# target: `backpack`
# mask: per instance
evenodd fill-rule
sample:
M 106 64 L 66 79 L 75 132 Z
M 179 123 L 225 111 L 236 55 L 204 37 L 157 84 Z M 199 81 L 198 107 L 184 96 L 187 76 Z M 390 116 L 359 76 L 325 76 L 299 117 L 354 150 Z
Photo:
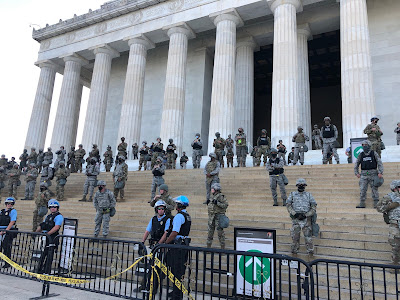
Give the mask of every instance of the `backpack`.
M 382 199 L 379 200 L 376 206 L 376 210 L 381 213 L 383 214 L 383 218 L 386 224 L 389 224 L 390 222 L 388 212 L 389 212 L 389 208 L 388 206 L 392 201 L 391 197 L 389 195 L 385 195 Z

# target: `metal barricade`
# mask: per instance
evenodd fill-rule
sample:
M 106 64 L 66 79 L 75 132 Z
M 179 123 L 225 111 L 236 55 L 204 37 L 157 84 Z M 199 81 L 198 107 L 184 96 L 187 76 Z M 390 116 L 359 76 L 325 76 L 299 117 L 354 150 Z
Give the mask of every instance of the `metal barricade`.
M 356 262 L 337 260 L 330 260 L 318 259 L 310 263 L 314 274 L 316 299 L 333 299 L 337 300 L 344 299 L 399 299 L 399 286 L 397 273 L 400 271 L 400 266 L 395 266 L 391 265 Z
M 173 294 L 177 298 L 184 294 L 184 299 L 297 299 L 314 299 L 313 280 L 313 275 L 309 266 L 304 260 L 283 255 L 262 253 L 258 252 L 247 252 L 205 248 L 198 248 L 179 245 L 162 244 L 153 249 L 152 265 L 154 266 L 153 276 L 153 285 L 148 284 L 149 293 L 153 297 L 149 300 L 158 299 L 167 299 L 167 294 Z

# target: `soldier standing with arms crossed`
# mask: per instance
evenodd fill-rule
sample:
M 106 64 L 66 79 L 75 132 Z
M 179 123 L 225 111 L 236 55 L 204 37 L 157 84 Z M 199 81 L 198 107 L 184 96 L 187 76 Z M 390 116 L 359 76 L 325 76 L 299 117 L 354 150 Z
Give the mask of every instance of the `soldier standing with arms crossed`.
M 149 147 L 147 147 L 147 143 L 148 142 L 144 141 L 142 142 L 142 146 L 139 151 L 140 155 L 139 164 L 139 168 L 138 170 L 140 171 L 142 167 L 143 164 L 144 166 L 144 170 L 147 170 L 147 159 L 149 155 Z
M 99 234 L 102 223 L 103 223 L 103 231 L 102 229 L 103 238 L 107 238 L 109 232 L 110 212 L 112 208 L 115 208 L 116 202 L 113 194 L 110 190 L 106 189 L 106 182 L 102 180 L 99 180 L 97 186 L 98 186 L 98 190 L 95 194 L 93 201 L 94 206 L 96 210 L 95 222 L 94 237 L 97 238 Z
M 174 169 L 176 168 L 175 163 L 175 154 L 176 146 L 177 145 L 173 144 L 173 139 L 169 139 L 169 144 L 168 144 L 166 149 L 167 161 L 167 169 Z
M 200 168 L 201 159 L 203 154 L 202 149 L 202 142 L 200 138 L 200 134 L 198 133 L 196 133 L 195 139 L 191 144 L 191 145 L 193 149 L 192 159 L 193 167 L 194 169 L 199 168 Z
M 305 146 L 305 141 L 309 141 L 309 137 L 303 133 L 303 129 L 300 125 L 297 129 L 299 130 L 298 131 L 293 137 L 291 142 L 295 142 L 294 153 L 293 165 L 296 165 L 298 160 L 300 160 L 300 164 L 303 165 L 304 163 L 304 155 L 306 144 Z
M 204 169 L 204 175 L 206 175 L 205 186 L 206 184 L 206 201 L 202 203 L 209 205 L 210 199 L 211 185 L 214 183 L 218 183 L 220 182 L 219 177 L 220 165 L 214 152 L 209 154 L 210 160 L 206 165 Z
M 151 198 L 149 202 L 147 203 L 149 203 L 154 199 L 157 188 L 158 187 L 165 183 L 164 178 L 162 177 L 165 173 L 165 167 L 162 163 L 162 159 L 163 158 L 159 157 L 156 159 L 156 163 L 152 169 L 153 177 L 151 189 Z
M 237 133 L 235 137 L 236 147 L 237 163 L 237 167 L 246 167 L 247 146 L 246 139 L 246 135 L 244 132 L 243 128 L 239 128 Z
M 125 182 L 127 181 L 128 173 L 128 166 L 125 162 L 125 157 L 123 156 L 119 156 L 118 159 L 117 165 L 116 165 L 113 173 L 114 187 L 114 196 L 116 201 L 117 201 L 118 193 L 120 193 L 120 201 L 122 202 L 124 199 L 124 192 Z
M 110 145 L 107 146 L 107 150 L 103 155 L 104 158 L 103 162 L 105 166 L 106 172 L 110 172 L 111 168 L 113 164 L 113 154 Z
M 97 183 L 97 176 L 99 175 L 100 171 L 99 167 L 96 163 L 96 158 L 92 157 L 90 161 L 91 164 L 86 168 L 86 172 L 85 172 L 87 177 L 85 182 L 84 185 L 84 190 L 82 199 L 78 201 L 86 202 L 86 196 L 89 192 L 89 202 L 93 201 L 92 200 L 94 189 Z
M 83 159 L 86 154 L 86 152 L 83 148 L 83 145 L 81 144 L 79 144 L 78 148 L 75 152 L 76 168 L 78 173 L 79 170 L 82 174 L 82 164 L 84 163 L 84 159 Z
M 258 137 L 257 142 L 258 151 L 257 155 L 258 165 L 259 167 L 261 164 L 261 157 L 263 156 L 264 167 L 266 165 L 270 150 L 271 144 L 270 138 L 267 136 L 267 132 L 266 129 L 262 129 L 261 134 L 262 135 Z
M 278 184 L 279 186 L 283 202 L 283 206 L 286 206 L 286 202 L 287 198 L 283 175 L 284 171 L 284 160 L 277 157 L 278 151 L 274 147 L 271 151 L 271 156 L 266 167 L 267 170 L 269 171 L 270 185 L 274 203 L 273 206 L 278 206 L 277 197 L 277 192 L 276 190 Z
M 216 139 L 214 139 L 213 146 L 215 149 L 215 153 L 220 164 L 222 169 L 224 166 L 224 159 L 225 151 L 224 153 L 225 145 L 226 143 L 224 139 L 220 137 L 220 133 L 218 132 L 215 133 Z
M 337 151 L 337 145 L 338 131 L 335 125 L 331 124 L 331 120 L 330 117 L 325 117 L 324 120 L 325 124 L 321 129 L 320 136 L 323 142 L 323 164 L 327 164 L 328 162 L 328 154 L 331 150 L 337 164 L 339 164 L 339 157 Z
M 68 179 L 66 178 L 70 176 L 70 172 L 65 166 L 64 160 L 59 162 L 59 167 L 56 171 L 54 176 L 56 177 L 56 181 L 57 185 L 56 186 L 56 190 L 57 200 L 62 201 L 64 200 L 64 188 Z
M 26 179 L 25 192 L 25 197 L 22 199 L 20 200 L 33 200 L 35 187 L 36 185 L 36 181 L 38 176 L 38 172 L 36 168 L 35 169 L 35 164 L 30 164 L 27 171 L 25 181 Z
M 374 151 L 381 157 L 381 141 L 382 143 L 381 137 L 383 133 L 380 128 L 377 124 L 379 120 L 379 118 L 375 116 L 375 117 L 371 118 L 371 123 L 367 125 L 363 132 L 368 135 L 368 141 L 370 141 L 371 145 L 371 149 Z

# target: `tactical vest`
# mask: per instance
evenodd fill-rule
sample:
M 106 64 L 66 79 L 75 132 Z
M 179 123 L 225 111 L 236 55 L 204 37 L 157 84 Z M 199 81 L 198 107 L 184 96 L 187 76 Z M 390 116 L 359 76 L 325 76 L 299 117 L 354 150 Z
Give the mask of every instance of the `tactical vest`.
M 305 137 L 302 136 L 302 133 L 297 133 L 295 138 L 295 142 L 298 143 L 304 143 L 305 141 Z
M 185 236 L 185 237 L 189 236 L 191 225 L 191 218 L 189 214 L 185 212 L 182 211 L 177 213 L 177 214 L 181 214 L 184 216 L 185 220 L 185 222 L 181 225 L 180 230 L 177 235 Z M 170 227 L 168 231 L 169 232 L 168 235 L 171 233 L 173 228 L 173 223 L 171 219 Z
M 164 233 L 165 229 L 165 224 L 169 218 L 166 216 L 164 217 L 159 221 L 156 215 L 152 219 L 152 225 L 151 236 L 151 240 L 156 241 L 156 242 L 160 240 Z
M 335 134 L 332 124 L 331 126 L 325 126 L 324 124 L 323 129 L 323 137 L 326 138 L 332 138 L 336 135 Z
M 194 143 L 192 147 L 193 149 L 198 150 L 202 149 L 202 146 L 197 143 Z
M 283 174 L 284 170 L 283 168 L 278 168 L 280 169 L 274 169 L 274 170 L 269 172 L 269 175 L 276 175 Z M 275 158 L 277 159 L 269 159 L 269 164 L 271 165 L 273 163 L 279 164 L 280 160 L 280 158 Z
M 156 152 L 162 152 L 162 146 L 159 146 L 162 144 L 155 144 L 154 147 L 153 151 Z
M 174 153 L 174 149 L 173 146 L 175 145 L 171 144 L 173 145 L 168 145 L 167 148 L 167 153 Z
M 367 155 L 363 152 L 359 155 L 361 155 L 361 170 L 373 170 L 377 169 L 377 162 L 374 153 L 374 151 L 370 151 L 369 155 Z
M 13 208 L 8 211 L 5 210 L 7 209 L 2 209 L 0 213 L 0 226 L 8 226 L 11 221 L 11 219 L 10 214 L 13 209 Z
M 57 210 L 57 212 L 53 214 L 49 214 L 46 218 L 44 222 L 40 225 L 42 230 L 47 232 L 51 230 L 55 225 L 55 221 L 53 220 L 60 214 Z M 59 231 L 58 231 L 51 235 L 54 236 L 58 235 Z
M 268 139 L 269 138 L 265 137 L 260 136 L 259 139 L 259 144 L 260 146 L 265 145 L 269 146 L 267 145 L 269 145 Z
M 148 149 L 144 148 L 146 149 L 140 149 L 140 153 L 141 155 L 145 155 L 148 154 Z
M 164 174 L 157 169 L 154 169 L 152 172 L 154 176 L 163 176 Z

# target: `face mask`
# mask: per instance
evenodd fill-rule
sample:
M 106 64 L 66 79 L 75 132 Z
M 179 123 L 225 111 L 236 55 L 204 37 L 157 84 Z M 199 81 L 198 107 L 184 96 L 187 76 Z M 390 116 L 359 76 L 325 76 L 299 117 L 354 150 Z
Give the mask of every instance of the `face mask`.
M 276 158 L 277 156 L 277 154 L 271 154 L 271 157 Z
M 97 190 L 102 191 L 103 187 L 101 186 L 97 188 L 99 189 Z
M 94 161 L 92 161 L 91 164 L 94 165 L 97 163 Z
M 46 190 L 45 188 L 40 188 L 41 193 L 42 192 Z
M 305 190 L 305 186 L 301 185 L 298 186 L 298 191 L 301 192 L 303 192 Z
M 362 146 L 364 152 L 369 152 L 370 150 L 370 146 Z
M 200 136 L 195 136 L 196 139 L 200 138 L 198 137 Z
M 60 165 L 60 168 L 64 168 L 64 166 L 62 165 Z

